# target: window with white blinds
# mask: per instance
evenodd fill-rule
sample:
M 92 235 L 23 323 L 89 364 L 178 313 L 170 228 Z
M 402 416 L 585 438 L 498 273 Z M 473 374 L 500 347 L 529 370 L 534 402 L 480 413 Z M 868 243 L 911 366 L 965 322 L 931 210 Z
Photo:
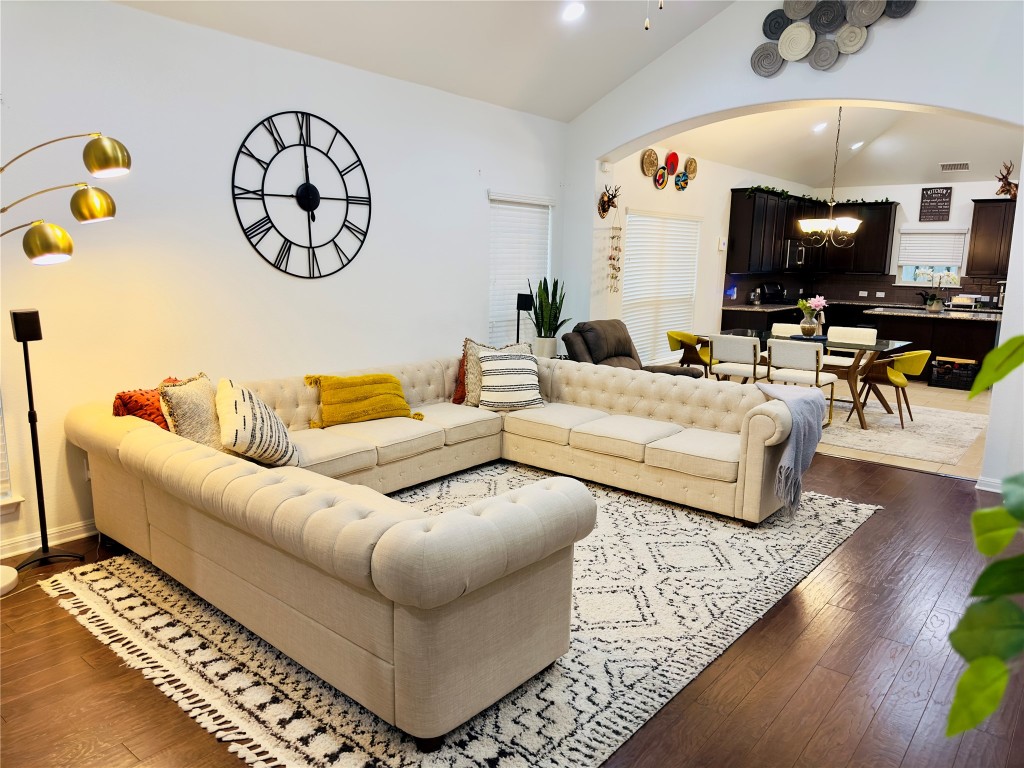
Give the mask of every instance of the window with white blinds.
M 898 260 L 898 265 L 962 266 L 966 243 L 966 231 L 901 232 Z
M 535 334 L 527 312 L 521 314 L 516 311 L 516 294 L 529 292 L 528 280 L 535 289 L 539 279 L 549 275 L 551 243 L 551 204 L 514 201 L 492 195 L 490 206 L 490 270 L 488 340 L 492 345 L 501 346 L 515 341 L 517 318 L 522 317 L 520 335 L 521 340 L 531 340 Z
M 0 396 L 0 498 L 5 504 L 13 495 L 11 480 L 10 467 L 8 460 L 8 456 L 3 415 L 3 409 L 2 396 Z
M 624 247 L 622 288 L 622 318 L 628 329 L 642 361 L 647 364 L 672 355 L 668 347 L 666 332 L 670 330 L 693 330 L 697 264 L 701 223 L 697 220 L 627 211 Z
M 967 238 L 967 230 L 947 230 L 943 231 L 902 231 L 900 237 L 900 244 L 897 259 L 897 285 L 926 285 L 930 287 L 938 286 L 936 275 L 948 272 L 958 277 L 963 264 Z

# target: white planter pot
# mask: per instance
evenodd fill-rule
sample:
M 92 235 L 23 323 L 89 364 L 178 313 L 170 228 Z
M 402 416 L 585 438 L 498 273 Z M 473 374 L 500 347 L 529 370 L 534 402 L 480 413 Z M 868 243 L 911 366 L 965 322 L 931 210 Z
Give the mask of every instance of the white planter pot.
M 549 358 L 555 357 L 557 348 L 557 339 L 554 337 L 536 337 L 532 344 L 533 354 L 538 357 Z

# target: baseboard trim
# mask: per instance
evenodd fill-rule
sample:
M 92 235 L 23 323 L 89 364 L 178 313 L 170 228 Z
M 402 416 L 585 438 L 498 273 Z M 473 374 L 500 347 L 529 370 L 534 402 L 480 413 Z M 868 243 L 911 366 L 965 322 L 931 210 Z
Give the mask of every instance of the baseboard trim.
M 976 487 L 979 490 L 1001 493 L 1002 489 L 1002 481 L 998 479 L 981 476 L 978 480 Z
M 97 533 L 93 519 L 57 528 L 48 528 L 48 544 L 55 545 L 86 537 Z M 32 552 L 41 546 L 38 531 L 12 539 L 5 539 L 0 547 L 0 558 L 6 558 Z

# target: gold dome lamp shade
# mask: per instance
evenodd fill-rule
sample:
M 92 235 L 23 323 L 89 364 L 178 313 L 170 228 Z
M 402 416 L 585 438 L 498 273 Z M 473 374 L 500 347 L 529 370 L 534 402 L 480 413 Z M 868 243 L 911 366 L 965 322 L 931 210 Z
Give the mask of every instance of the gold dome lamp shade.
M 52 265 L 68 261 L 71 257 L 73 252 L 73 242 L 71 237 L 63 228 L 58 225 L 42 221 L 38 221 L 28 225 L 28 229 L 23 238 L 23 250 L 32 263 L 38 265 Z
M 71 212 L 77 221 L 81 223 L 90 223 L 112 219 L 116 214 L 116 205 L 112 197 L 102 189 L 90 186 L 84 186 L 73 194 L 70 203 Z
M 83 151 L 83 159 L 85 166 L 91 175 L 98 178 L 111 178 L 127 174 L 131 167 L 131 157 L 126 147 L 114 138 L 97 135 L 88 142 Z

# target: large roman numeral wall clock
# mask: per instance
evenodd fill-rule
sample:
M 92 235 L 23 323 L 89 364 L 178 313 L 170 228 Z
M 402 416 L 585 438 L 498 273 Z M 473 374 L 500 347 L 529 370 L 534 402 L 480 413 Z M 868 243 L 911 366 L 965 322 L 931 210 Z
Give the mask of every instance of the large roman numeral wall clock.
M 278 270 L 301 278 L 320 278 L 336 273 L 352 262 L 365 241 L 369 227 L 371 207 L 368 179 L 358 154 L 343 134 L 333 125 L 324 119 L 302 111 L 287 111 L 271 115 L 251 129 L 238 149 L 233 168 L 233 196 L 236 215 L 246 238 L 261 257 Z

